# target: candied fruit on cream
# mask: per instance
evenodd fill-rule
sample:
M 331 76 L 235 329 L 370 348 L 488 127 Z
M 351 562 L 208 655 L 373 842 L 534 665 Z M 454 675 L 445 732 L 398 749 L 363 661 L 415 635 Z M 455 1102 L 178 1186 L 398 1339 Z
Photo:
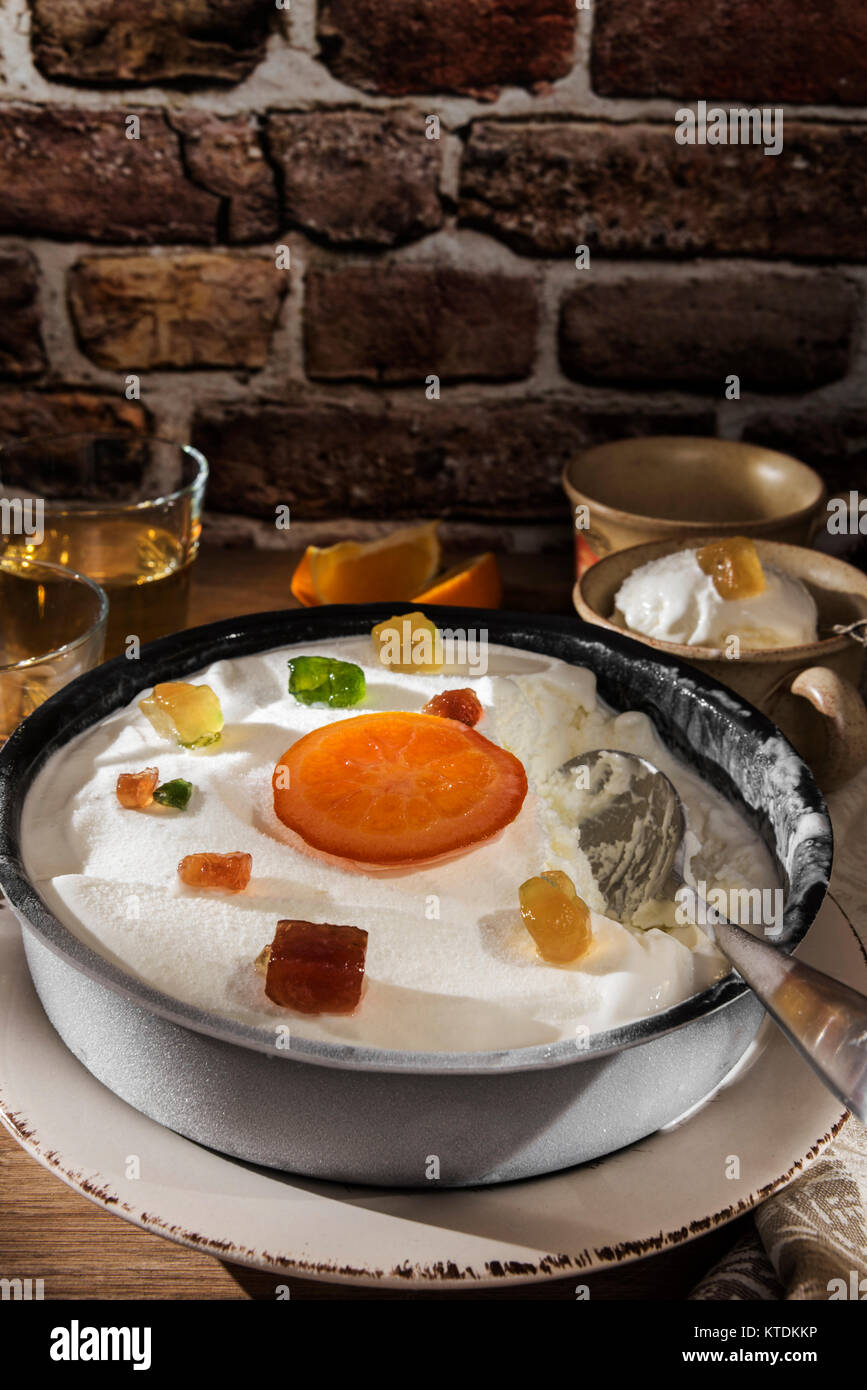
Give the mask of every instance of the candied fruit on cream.
M 577 900 L 578 896 L 577 891 L 571 878 L 564 871 L 558 870 L 547 870 L 542 873 L 541 877 L 547 882 L 564 893 L 573 901 Z
M 372 634 L 380 663 L 395 672 L 412 673 L 423 671 L 437 673 L 443 668 L 443 645 L 441 635 L 435 624 L 419 610 L 401 615 L 394 615 L 373 627 Z
M 160 735 L 173 739 L 184 748 L 193 749 L 209 745 L 219 740 L 224 721 L 220 703 L 214 691 L 208 686 L 182 682 L 167 682 L 155 685 L 152 695 L 141 700 L 139 707 Z
M 268 959 L 265 993 L 272 1002 L 305 1014 L 349 1014 L 355 1011 L 360 1001 L 363 986 L 368 932 L 352 925 L 335 925 L 288 918 L 278 922 Z
M 756 547 L 752 539 L 741 537 L 732 537 L 705 545 L 696 552 L 696 559 L 702 571 L 711 578 L 715 588 L 720 597 L 727 600 L 737 600 L 755 597 L 763 592 L 766 586 L 766 579 Z
M 122 807 L 129 809 L 143 809 L 152 804 L 158 779 L 158 769 L 149 767 L 138 773 L 123 773 L 118 776 L 116 786 L 116 796 Z
M 153 799 L 156 803 L 181 811 L 186 810 L 192 796 L 193 786 L 190 782 L 184 779 L 174 779 L 157 787 L 153 794 Z
M 483 715 L 483 706 L 474 692 L 467 688 L 463 689 L 443 691 L 433 696 L 423 707 L 422 713 L 453 719 L 473 728 Z
M 506 749 L 460 723 L 406 710 L 354 716 L 327 724 L 302 736 L 283 754 L 272 778 L 275 816 L 317 851 L 371 867 L 419 864 L 457 853 L 498 834 L 519 815 L 529 786 L 522 762 Z
M 245 852 L 216 853 L 202 852 L 185 856 L 178 865 L 178 873 L 181 880 L 186 886 L 203 889 L 219 889 L 232 892 L 242 892 L 249 884 L 252 867 L 252 856 Z
M 333 708 L 348 708 L 358 703 L 365 697 L 366 685 L 363 670 L 357 664 L 333 658 L 320 656 L 301 656 L 289 659 L 289 692 L 298 702 L 306 705 L 323 704 Z
M 570 964 L 581 958 L 587 951 L 592 943 L 591 915 L 587 905 L 577 893 L 570 878 L 560 871 L 552 871 L 529 879 L 519 886 L 519 899 L 522 918 L 536 945 L 538 953 L 542 959 L 551 964 Z

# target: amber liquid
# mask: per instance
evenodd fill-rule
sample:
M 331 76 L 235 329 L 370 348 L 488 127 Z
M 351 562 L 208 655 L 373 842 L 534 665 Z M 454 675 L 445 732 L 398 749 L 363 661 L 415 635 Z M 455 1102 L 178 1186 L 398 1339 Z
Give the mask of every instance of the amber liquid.
M 142 644 L 185 627 L 192 567 L 196 547 L 187 545 L 166 529 L 145 524 L 134 516 L 105 518 L 68 513 L 60 517 L 45 516 L 44 540 L 37 546 L 24 541 L 7 541 L 3 554 L 12 557 L 28 556 L 68 566 L 89 576 L 103 587 L 110 602 L 105 645 L 105 659 L 129 650 L 131 637 Z
M 49 577 L 45 569 L 28 577 L 28 568 L 0 567 L 0 746 L 19 724 L 60 688 L 99 662 L 102 634 L 95 626 L 100 607 L 93 591 L 76 582 Z
M 47 665 L 43 668 L 30 669 L 26 675 L 8 674 L 0 675 L 0 748 L 23 720 L 59 688 L 56 674 Z

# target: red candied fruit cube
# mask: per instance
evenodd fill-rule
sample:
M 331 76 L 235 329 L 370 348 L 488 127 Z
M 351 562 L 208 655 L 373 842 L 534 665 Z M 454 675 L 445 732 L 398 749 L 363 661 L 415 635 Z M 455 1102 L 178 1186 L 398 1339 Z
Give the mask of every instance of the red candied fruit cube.
M 368 933 L 354 926 L 317 923 L 295 919 L 279 921 L 271 947 L 265 987 L 267 997 L 280 1006 L 307 1014 L 331 1013 L 348 1014 L 357 1009 L 363 986 Z
M 178 874 L 185 885 L 195 888 L 215 888 L 235 892 L 243 891 L 249 883 L 252 867 L 252 856 L 244 851 L 221 854 L 204 852 L 185 856 L 178 865 Z
M 424 713 L 456 720 L 470 727 L 475 726 L 483 714 L 483 706 L 472 690 L 465 688 L 464 689 L 443 691 L 432 697 L 423 708 Z
M 123 773 L 118 776 L 116 786 L 116 794 L 119 802 L 125 809 L 144 809 L 153 802 L 153 793 L 158 783 L 158 769 L 149 767 L 138 773 Z

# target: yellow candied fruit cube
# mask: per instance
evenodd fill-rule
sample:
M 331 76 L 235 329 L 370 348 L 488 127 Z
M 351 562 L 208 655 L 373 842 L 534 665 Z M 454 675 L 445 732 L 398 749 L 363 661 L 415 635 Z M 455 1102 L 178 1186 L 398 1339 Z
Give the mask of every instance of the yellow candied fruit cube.
M 548 871 L 544 875 L 531 878 L 520 885 L 519 898 L 522 918 L 536 945 L 537 950 L 542 959 L 553 964 L 570 964 L 581 958 L 593 944 L 590 909 L 576 891 L 570 878 L 560 871 Z
M 152 695 L 141 700 L 138 705 L 160 735 L 173 739 L 184 748 L 199 748 L 219 741 L 224 720 L 218 697 L 209 686 L 180 682 L 166 682 L 155 686 Z
M 736 600 L 754 597 L 763 592 L 766 586 L 766 579 L 754 541 L 744 537 L 732 537 L 721 541 L 709 543 L 697 551 L 696 558 L 702 571 L 710 577 L 720 597 L 727 600 Z
M 371 634 L 377 649 L 378 658 L 381 664 L 396 672 L 412 673 L 441 671 L 443 664 L 443 645 L 441 635 L 435 624 L 420 611 L 395 615 L 374 627 Z

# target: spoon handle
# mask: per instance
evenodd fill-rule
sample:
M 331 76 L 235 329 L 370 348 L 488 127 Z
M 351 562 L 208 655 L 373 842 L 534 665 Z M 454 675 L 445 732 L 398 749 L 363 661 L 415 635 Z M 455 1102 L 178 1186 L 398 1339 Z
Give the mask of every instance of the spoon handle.
M 846 985 L 796 959 L 722 917 L 719 913 L 707 906 L 708 932 L 780 1027 L 834 1094 L 862 1121 L 867 1120 L 867 998 Z

